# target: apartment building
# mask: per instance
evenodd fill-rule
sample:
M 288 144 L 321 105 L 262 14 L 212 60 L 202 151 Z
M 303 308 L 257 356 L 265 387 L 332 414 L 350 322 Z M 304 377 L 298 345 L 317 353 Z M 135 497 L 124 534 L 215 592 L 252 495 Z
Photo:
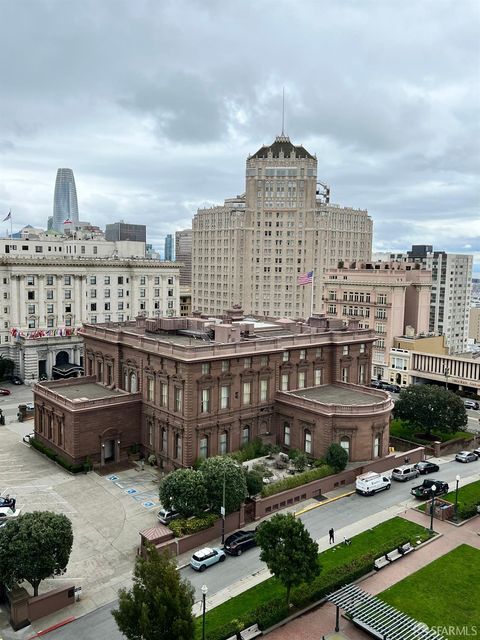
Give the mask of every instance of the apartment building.
M 431 272 L 420 268 L 418 264 L 399 262 L 375 262 L 373 263 L 352 263 L 346 268 L 327 270 L 323 290 L 323 311 L 329 317 L 338 318 L 347 323 L 351 318 L 358 319 L 360 327 L 374 330 L 376 337 L 373 347 L 372 362 L 372 378 L 389 380 L 389 356 L 395 337 L 404 335 L 407 330 L 416 334 L 429 331 L 430 290 L 432 278 Z
M 54 237 L 17 240 L 0 239 L 0 295 L 2 300 L 0 326 L 0 353 L 14 360 L 17 374 L 29 381 L 44 376 L 50 377 L 75 374 L 83 370 L 83 341 L 79 331 L 84 322 L 124 322 L 140 314 L 175 316 L 179 313 L 179 269 L 175 265 L 144 258 L 145 244 L 140 242 L 106 242 L 98 237 L 92 240 Z
M 183 287 L 187 287 L 191 288 L 192 282 L 192 228 L 175 232 L 175 261 L 181 263 L 180 270 L 180 285 Z
M 87 457 L 101 465 L 125 459 L 131 444 L 140 444 L 145 455 L 154 455 L 159 467 L 167 470 L 191 466 L 199 458 L 232 452 L 256 438 L 301 450 L 313 457 L 322 457 L 332 442 L 338 442 L 347 452 L 351 461 L 359 461 L 383 456 L 388 453 L 389 419 L 393 405 L 387 393 L 368 388 L 372 343 L 375 337 L 371 330 L 359 328 L 355 320 L 346 329 L 339 320 L 311 317 L 309 323 L 244 317 L 241 308 L 228 310 L 226 321 L 198 316 L 187 318 L 145 318 L 114 325 L 87 324 L 84 328 L 86 377 L 70 380 L 39 383 L 34 388 L 36 412 L 35 421 L 36 437 L 71 462 L 81 462 Z
M 212 314 L 218 314 L 240 301 L 246 312 L 261 316 L 305 318 L 313 311 L 320 311 L 322 286 L 325 269 L 336 267 L 341 260 L 371 260 L 372 222 L 366 211 L 331 204 L 317 177 L 317 159 L 303 147 L 291 143 L 289 137 L 281 135 L 270 145 L 262 147 L 246 160 L 245 194 L 226 200 L 223 205 L 199 210 L 193 220 L 193 308 Z M 312 271 L 314 276 L 312 285 L 298 286 L 298 276 Z

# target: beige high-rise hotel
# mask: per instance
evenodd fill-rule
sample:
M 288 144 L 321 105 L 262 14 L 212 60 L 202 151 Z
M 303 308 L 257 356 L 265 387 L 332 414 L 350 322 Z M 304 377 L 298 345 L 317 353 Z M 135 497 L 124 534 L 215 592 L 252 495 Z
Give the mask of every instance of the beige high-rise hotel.
M 246 189 L 243 195 L 225 200 L 223 205 L 199 210 L 193 219 L 192 292 L 192 308 L 206 313 L 220 314 L 235 304 L 241 304 L 247 314 L 281 317 L 304 318 L 322 309 L 322 287 L 325 269 L 335 268 L 343 261 L 367 261 L 371 259 L 372 235 L 372 221 L 367 211 L 330 204 L 327 197 L 318 195 L 324 185 L 317 181 L 317 158 L 303 147 L 292 144 L 287 136 L 277 136 L 271 145 L 262 147 L 246 160 Z M 314 285 L 298 286 L 297 277 L 310 271 L 314 272 Z

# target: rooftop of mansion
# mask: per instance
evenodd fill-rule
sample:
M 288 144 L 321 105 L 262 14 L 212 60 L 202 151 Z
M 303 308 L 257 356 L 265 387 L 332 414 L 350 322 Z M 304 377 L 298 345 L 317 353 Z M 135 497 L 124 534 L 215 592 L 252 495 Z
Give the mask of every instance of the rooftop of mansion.
M 183 359 L 232 355 L 251 355 L 311 346 L 325 346 L 333 344 L 374 342 L 375 336 L 373 330 L 358 328 L 358 321 L 351 321 L 347 327 L 339 320 L 317 315 L 313 316 L 306 321 L 301 321 L 284 318 L 277 319 L 248 317 L 244 318 L 241 310 L 235 309 L 226 312 L 231 315 L 218 318 L 201 316 L 148 318 L 140 316 L 133 321 L 120 323 L 84 324 L 82 331 L 83 337 L 110 343 L 118 343 L 138 349 L 167 355 L 175 353 L 176 357 Z

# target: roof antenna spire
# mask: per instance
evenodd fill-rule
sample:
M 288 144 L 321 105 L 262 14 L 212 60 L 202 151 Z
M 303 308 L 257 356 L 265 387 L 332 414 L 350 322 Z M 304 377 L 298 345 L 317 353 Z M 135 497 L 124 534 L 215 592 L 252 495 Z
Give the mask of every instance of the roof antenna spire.
M 285 134 L 284 135 L 284 130 L 285 110 L 285 95 L 284 86 L 282 89 L 282 133 L 281 131 L 282 138 Z

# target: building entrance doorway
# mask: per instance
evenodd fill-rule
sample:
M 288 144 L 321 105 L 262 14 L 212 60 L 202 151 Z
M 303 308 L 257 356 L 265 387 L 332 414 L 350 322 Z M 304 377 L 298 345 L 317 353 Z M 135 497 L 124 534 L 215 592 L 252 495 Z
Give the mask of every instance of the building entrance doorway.
M 55 362 L 56 366 L 64 365 L 68 363 L 69 361 L 69 357 L 67 352 L 65 351 L 61 351 L 57 353 Z
M 113 462 L 115 459 L 115 455 L 114 450 L 115 452 L 114 444 L 115 446 L 114 440 L 107 440 L 104 444 L 104 462 L 106 463 Z

